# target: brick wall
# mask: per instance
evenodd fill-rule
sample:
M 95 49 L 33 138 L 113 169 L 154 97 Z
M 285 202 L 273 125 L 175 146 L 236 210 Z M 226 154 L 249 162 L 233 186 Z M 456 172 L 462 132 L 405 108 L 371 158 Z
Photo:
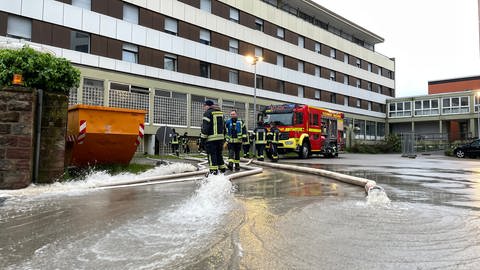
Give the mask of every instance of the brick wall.
M 32 90 L 23 88 L 6 88 L 0 90 L 0 188 L 7 189 L 22 188 L 28 186 L 31 182 L 34 148 L 33 144 L 34 126 L 34 113 L 35 95 Z

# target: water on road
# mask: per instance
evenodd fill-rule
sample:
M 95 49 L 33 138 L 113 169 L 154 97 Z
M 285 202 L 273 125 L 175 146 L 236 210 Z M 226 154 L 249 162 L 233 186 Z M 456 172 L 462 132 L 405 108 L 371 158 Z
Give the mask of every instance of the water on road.
M 73 186 L 64 185 L 45 192 L 34 188 L 24 193 L 0 192 L 0 269 L 480 269 L 480 212 L 468 199 L 475 200 L 474 179 L 466 179 L 465 174 L 439 179 L 434 172 L 414 172 L 423 175 L 421 181 L 405 170 L 387 173 L 391 169 L 372 167 L 364 171 L 335 166 L 335 170 L 358 174 L 367 173 L 384 187 L 390 199 L 380 192 L 367 198 L 362 188 L 315 176 L 268 169 L 263 174 L 236 180 L 233 184 L 222 176 L 212 177 L 205 181 L 130 187 L 102 190 L 90 189 L 92 180 Z M 114 183 L 116 177 L 103 176 Z

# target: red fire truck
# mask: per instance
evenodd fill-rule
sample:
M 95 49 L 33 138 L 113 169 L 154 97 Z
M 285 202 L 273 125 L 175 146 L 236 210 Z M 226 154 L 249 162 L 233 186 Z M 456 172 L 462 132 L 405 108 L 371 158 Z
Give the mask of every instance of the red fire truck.
M 277 126 L 281 132 L 280 139 L 280 143 L 278 147 L 280 153 L 297 152 L 300 158 L 308 158 L 312 153 L 321 154 L 327 157 L 337 157 L 339 146 L 342 145 L 343 131 L 343 122 L 344 114 L 339 112 L 307 105 L 291 104 L 267 105 L 265 110 L 260 113 L 259 120 L 269 127 L 271 122 L 276 122 Z

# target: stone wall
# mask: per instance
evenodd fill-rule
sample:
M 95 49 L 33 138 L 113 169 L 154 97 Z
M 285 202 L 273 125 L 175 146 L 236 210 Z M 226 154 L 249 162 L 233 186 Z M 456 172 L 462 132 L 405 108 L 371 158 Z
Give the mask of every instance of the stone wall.
M 0 89 L 0 189 L 7 189 L 22 188 L 27 186 L 31 183 L 34 152 L 34 143 L 33 145 L 34 132 L 35 92 L 30 89 L 19 87 L 9 88 Z
M 38 179 L 36 179 L 36 183 L 52 183 L 58 180 L 64 174 L 65 154 L 65 137 L 67 125 L 68 103 L 68 99 L 66 95 L 53 94 L 44 91 L 43 100 L 40 151 L 39 170 Z

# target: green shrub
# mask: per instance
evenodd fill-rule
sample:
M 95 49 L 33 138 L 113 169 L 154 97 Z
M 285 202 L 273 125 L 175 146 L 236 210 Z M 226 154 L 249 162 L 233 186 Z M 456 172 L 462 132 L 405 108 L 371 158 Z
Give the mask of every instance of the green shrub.
M 397 153 L 401 151 L 401 144 L 400 137 L 396 135 L 390 135 L 386 137 L 386 138 L 383 142 L 374 144 L 359 144 L 357 143 L 347 150 L 348 151 L 354 153 L 367 153 L 371 154 L 386 153 Z
M 80 80 L 80 71 L 74 67 L 69 61 L 64 58 L 59 58 L 47 53 L 41 53 L 26 46 L 19 50 L 5 49 L 0 49 L 0 86 L 8 86 L 12 85 L 12 79 L 14 74 L 22 74 L 25 87 L 37 88 L 56 93 L 68 95 L 69 90 L 73 87 L 78 87 Z

